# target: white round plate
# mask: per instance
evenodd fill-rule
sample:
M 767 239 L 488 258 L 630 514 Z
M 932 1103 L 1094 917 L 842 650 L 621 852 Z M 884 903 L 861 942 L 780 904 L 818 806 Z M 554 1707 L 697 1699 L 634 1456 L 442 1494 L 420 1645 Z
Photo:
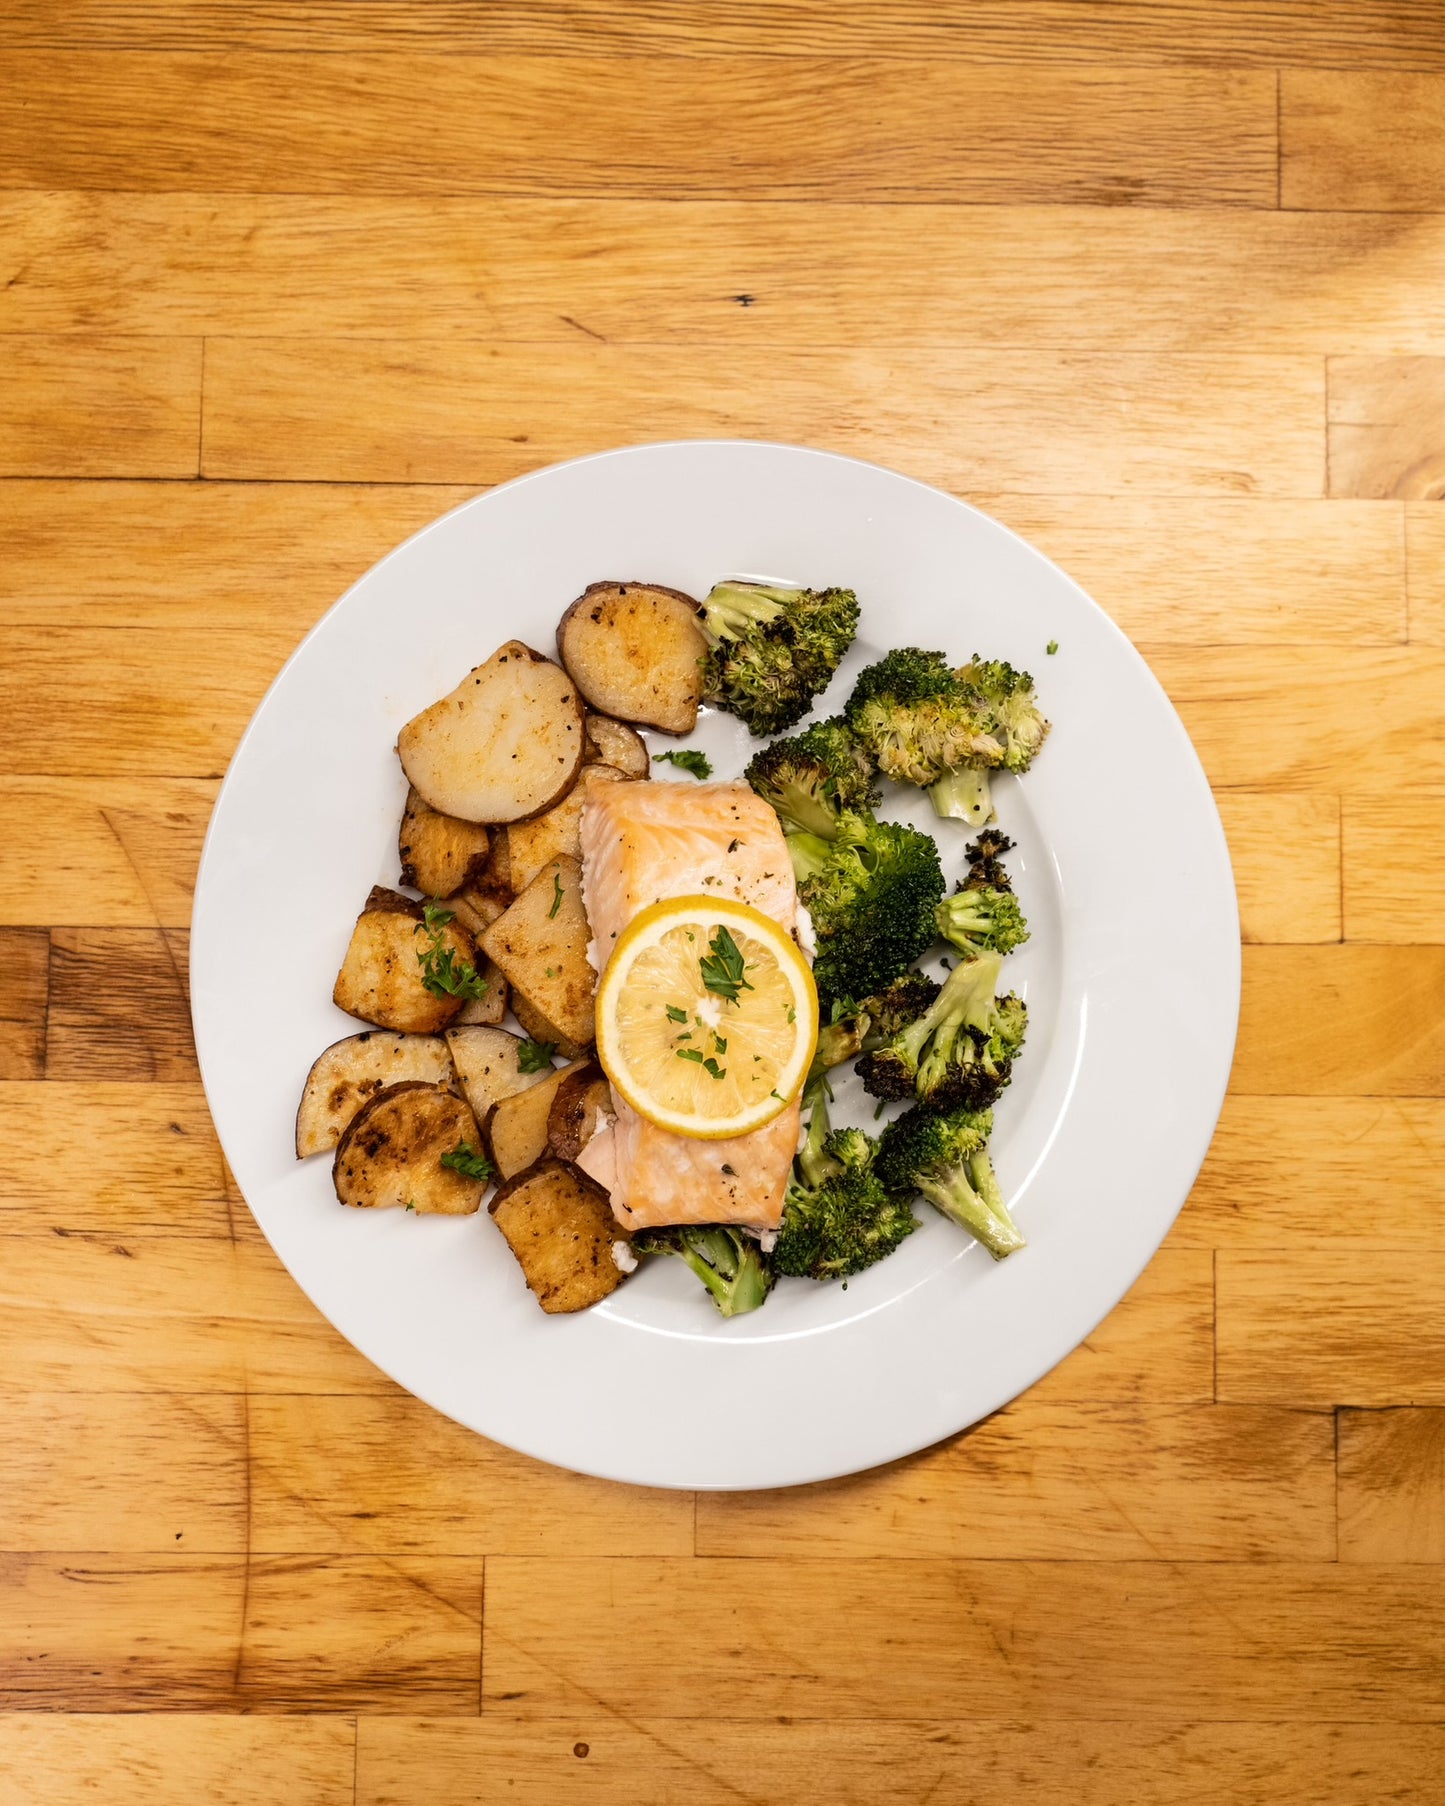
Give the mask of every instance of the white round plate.
M 225 1152 L 249 1205 L 292 1276 L 345 1337 L 406 1389 L 486 1436 L 561 1466 L 636 1483 L 691 1488 L 769 1488 L 853 1472 L 920 1449 L 995 1411 L 1073 1350 L 1129 1288 L 1173 1222 L 1209 1145 L 1230 1068 L 1238 1005 L 1238 923 L 1227 848 L 1205 778 L 1178 716 L 1128 640 L 1069 578 L 1001 525 L 945 494 L 879 467 L 800 448 L 748 442 L 687 442 L 616 451 L 541 471 L 475 499 L 413 537 L 362 578 L 308 636 L 271 688 L 236 753 L 210 826 L 195 896 L 192 1004 L 204 1084 Z M 1030 1044 L 996 1110 L 994 1161 L 1030 1246 L 999 1265 L 923 1203 L 921 1228 L 890 1258 L 843 1286 L 784 1279 L 759 1312 L 724 1322 L 680 1261 L 653 1260 L 601 1306 L 568 1318 L 543 1315 L 486 1213 L 459 1220 L 339 1208 L 326 1156 L 298 1164 L 291 1148 L 295 1109 L 310 1063 L 325 1046 L 360 1027 L 330 1003 L 331 985 L 368 888 L 397 880 L 396 833 L 406 787 L 393 748 L 398 728 L 511 636 L 550 651 L 558 615 L 591 580 L 635 578 L 701 595 L 722 575 L 852 586 L 863 604 L 859 640 L 819 710 L 836 708 L 860 665 L 903 643 L 1004 658 L 1033 671 L 1054 733 L 1026 780 L 998 780 L 995 799 L 1033 937 L 1005 969 L 1031 1008 Z M 719 714 L 694 734 L 721 777 L 740 774 L 750 743 L 739 723 Z M 884 807 L 937 831 L 949 879 L 962 873 L 963 829 L 934 820 L 920 792 L 898 793 Z M 871 1125 L 872 1106 L 849 1081 L 833 1113 Z

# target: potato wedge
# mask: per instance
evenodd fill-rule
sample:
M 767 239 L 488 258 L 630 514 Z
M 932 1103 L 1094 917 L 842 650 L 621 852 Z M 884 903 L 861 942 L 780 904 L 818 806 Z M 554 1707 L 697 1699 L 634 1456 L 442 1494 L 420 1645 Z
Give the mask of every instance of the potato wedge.
M 613 1256 L 613 1247 L 629 1240 L 612 1215 L 607 1193 L 576 1168 L 554 1157 L 543 1158 L 499 1188 L 488 1209 L 505 1237 L 543 1311 L 554 1315 L 587 1309 L 613 1292 L 624 1277 Z
M 534 1008 L 520 992 L 510 991 L 510 1001 L 513 1015 L 526 1036 L 533 1041 L 550 1045 L 555 1053 L 569 1061 L 583 1057 L 590 1049 L 592 1042 L 581 1043 L 570 1040 L 559 1031 L 542 1012 Z
M 446 1085 L 409 1081 L 385 1087 L 354 1116 L 338 1144 L 332 1172 L 338 1197 L 343 1204 L 365 1208 L 409 1205 L 419 1214 L 471 1214 L 477 1212 L 490 1181 L 470 1177 L 441 1164 L 442 1158 L 465 1146 L 480 1154 L 482 1141 L 471 1106 Z
M 478 938 L 493 921 L 497 920 L 510 904 L 510 895 L 505 901 L 482 889 L 469 889 L 452 894 L 445 899 L 445 906 L 454 912 L 456 918 L 474 939 Z
M 601 784 L 628 780 L 623 772 L 609 765 L 600 763 L 584 766 L 576 783 L 563 801 L 544 815 L 524 823 L 512 824 L 505 829 L 513 885 L 520 893 L 551 860 L 564 855 L 578 861 L 581 856 L 580 830 L 582 814 L 589 796 Z
M 694 728 L 702 689 L 701 664 L 708 645 L 698 624 L 699 604 L 679 591 L 648 584 L 607 582 L 591 584 L 563 615 L 556 637 L 561 660 L 589 705 L 603 715 L 684 735 Z
M 522 1040 L 505 1030 L 484 1026 L 455 1026 L 448 1030 L 445 1038 L 457 1079 L 479 1122 L 483 1122 L 492 1106 L 551 1077 L 556 1070 L 549 1065 L 535 1072 L 522 1071 L 518 1061 Z
M 448 1044 L 439 1037 L 369 1030 L 334 1043 L 313 1062 L 297 1113 L 295 1140 L 298 1159 L 334 1148 L 353 1117 L 379 1090 L 405 1080 L 448 1084 L 455 1074 Z
M 531 1164 L 546 1152 L 548 1144 L 548 1124 L 551 1105 L 559 1087 L 574 1066 L 545 1071 L 539 1084 L 500 1099 L 488 1113 L 482 1127 L 490 1157 L 501 1179 L 507 1179 Z
M 558 1032 L 540 1037 L 587 1045 L 594 1039 L 594 996 L 596 977 L 586 957 L 590 935 L 581 895 L 581 868 L 577 859 L 563 857 L 553 860 L 537 874 L 503 916 L 482 935 L 482 950 L 501 968 L 514 992 L 513 1009 L 517 993 Z
M 482 875 L 489 855 L 490 837 L 485 826 L 437 812 L 411 787 L 408 794 L 398 839 L 401 884 L 434 897 L 449 897 Z
M 504 976 L 494 962 L 479 955 L 478 972 L 488 988 L 480 998 L 467 998 L 453 1020 L 453 1026 L 467 1026 L 476 1025 L 499 1026 L 506 1014 L 509 1000 L 509 987 Z
M 333 1000 L 342 1010 L 381 1027 L 416 1034 L 435 1033 L 448 1025 L 461 1010 L 462 997 L 432 994 L 423 983 L 424 969 L 419 957 L 432 943 L 425 927 L 423 905 L 380 886 L 374 887 L 358 920 L 333 991 Z M 456 965 L 477 963 L 477 951 L 472 939 L 455 919 L 437 929 L 439 951 L 453 951 Z
M 597 1131 L 615 1119 L 615 1108 L 607 1079 L 598 1063 L 590 1060 L 571 1067 L 556 1088 L 548 1114 L 547 1141 L 550 1151 L 559 1158 L 571 1162 L 575 1161 Z
M 646 745 L 636 730 L 622 722 L 589 712 L 584 719 L 584 759 L 590 763 L 599 763 L 617 769 L 629 778 L 644 779 L 650 776 L 650 756 Z
M 517 641 L 510 641 L 466 676 L 456 689 L 420 713 L 402 729 L 396 746 L 409 782 L 433 809 L 472 823 L 508 823 L 546 812 L 570 789 L 582 761 L 583 707 L 574 682 L 558 665 Z

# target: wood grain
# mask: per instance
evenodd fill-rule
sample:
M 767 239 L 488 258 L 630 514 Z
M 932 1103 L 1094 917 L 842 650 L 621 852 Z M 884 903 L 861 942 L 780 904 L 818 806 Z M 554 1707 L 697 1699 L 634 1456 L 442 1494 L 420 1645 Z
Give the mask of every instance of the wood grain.
M 43 1076 L 49 992 L 49 937 L 42 928 L 0 928 L 0 1080 L 30 1080 Z
M 200 410 L 201 346 L 196 340 L 153 338 L 65 338 L 0 336 L 0 477 L 23 476 L 157 478 L 194 475 L 197 470 Z
M 1422 644 L 1445 645 L 1445 510 L 1431 505 L 1406 507 L 1407 587 L 1410 638 Z
M 210 478 L 489 483 L 582 451 L 667 437 L 766 436 L 786 416 L 792 438 L 896 465 L 945 486 L 1049 492 L 1318 496 L 1323 489 L 1322 371 L 1308 359 L 984 353 L 980 355 L 773 348 L 715 353 L 582 342 L 547 351 L 483 342 L 380 344 L 362 340 L 217 340 L 208 343 L 203 473 Z M 1239 413 L 1254 410 L 1262 388 L 1272 404 L 1242 440 Z
M 1335 1505 L 1331 1474 L 1335 1426 L 1330 1415 L 1257 1409 L 1043 1404 L 1028 1396 L 962 1436 L 911 1460 L 825 1485 L 758 1493 L 698 1495 L 697 1552 L 703 1556 L 752 1556 L 759 1551 L 795 1562 L 849 1557 L 1181 1561 L 1334 1559 Z
M 1439 354 L 1445 350 L 1445 220 L 1436 215 L 1286 213 L 1260 210 L 829 202 L 577 200 L 550 197 L 111 194 L 96 191 L 0 190 L 0 332 L 488 339 L 536 344 L 586 342 L 873 347 L 885 326 L 889 344 L 1304 354 Z
M 1333 496 L 1432 501 L 1445 500 L 1445 359 L 1426 357 L 1333 357 L 1327 361 L 1329 492 Z
M 800 199 L 922 197 L 1049 202 L 1272 205 L 1276 203 L 1276 82 L 1266 71 L 977 67 L 935 60 L 900 63 L 845 59 L 721 57 L 695 62 L 684 85 L 667 59 L 324 55 L 52 52 L 0 53 L 0 85 L 15 101 L 0 120 L 0 186 L 16 188 L 329 192 L 581 194 Z
M 1379 1560 L 1445 1563 L 1445 1411 L 1425 1409 L 1338 1412 L 1340 1560 L 1366 1562 Z
M 1341 931 L 1340 806 L 1338 798 L 1325 795 L 1232 791 L 1219 794 L 1218 802 L 1234 869 L 1243 941 L 1247 943 L 1317 943 L 1338 940 Z
M 46 1041 L 46 1076 L 62 1080 L 121 1080 L 170 1082 L 198 1077 L 186 987 L 188 935 L 182 931 L 78 928 L 56 928 L 51 935 L 50 1001 Z
M 1445 1405 L 1445 1329 L 1438 1306 L 1445 1264 L 1438 1242 L 1430 1248 L 1372 1247 L 1367 1256 L 1351 1246 L 1291 1247 L 1287 1262 L 1277 1253 L 1234 1249 L 1218 1253 L 1216 1318 L 1218 1397 L 1225 1401 L 1323 1406 Z M 1341 1216 L 1349 1222 L 1350 1201 L 1342 1201 Z M 1365 1208 L 1382 1208 L 1371 1198 Z
M 1414 942 L 1445 943 L 1445 792 L 1400 791 L 1371 798 L 1346 796 L 1343 800 L 1343 904 L 1346 938 L 1355 941 L 1406 944 Z
M 1408 1565 L 1080 1563 L 1068 1565 L 998 1561 L 789 1561 L 760 1557 L 751 1560 L 560 1562 L 495 1557 L 487 1567 L 485 1706 L 543 1718 L 600 1709 L 640 1717 L 693 1717 L 724 1696 L 732 1722 L 781 1717 L 938 1717 L 967 1696 L 1005 1717 L 1299 1719 L 1303 1703 L 1358 1722 L 1435 1720 L 1445 1651 L 1445 1578 L 1438 1569 Z M 670 1627 L 665 1644 L 649 1633 L 659 1622 Z
M 1445 81 L 1428 74 L 1286 69 L 1281 72 L 1280 100 L 1281 206 L 1293 208 L 1438 209 L 1445 200 Z

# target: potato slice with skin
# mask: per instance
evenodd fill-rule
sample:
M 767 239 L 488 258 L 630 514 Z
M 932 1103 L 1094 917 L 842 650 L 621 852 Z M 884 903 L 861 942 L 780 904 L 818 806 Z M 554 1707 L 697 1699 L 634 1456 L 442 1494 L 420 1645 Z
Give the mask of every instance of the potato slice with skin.
M 501 1179 L 509 1178 L 533 1163 L 546 1152 L 548 1144 L 548 1124 L 552 1100 L 568 1074 L 583 1062 L 546 1072 L 538 1085 L 503 1098 L 488 1111 L 483 1127 L 490 1157 Z
M 645 779 L 649 777 L 651 760 L 646 744 L 636 730 L 624 723 L 589 712 L 585 719 L 585 759 L 617 769 L 630 779 Z
M 463 1000 L 457 996 L 432 994 L 423 983 L 423 967 L 418 956 L 430 946 L 422 904 L 382 887 L 374 887 L 359 918 L 333 991 L 333 1001 L 344 1011 L 384 1028 L 419 1034 L 435 1033 L 448 1025 L 459 1013 Z M 441 950 L 453 949 L 457 963 L 477 964 L 477 952 L 472 939 L 455 920 L 438 928 Z
M 459 1083 L 480 1122 L 484 1121 L 492 1106 L 551 1077 L 555 1070 L 550 1064 L 534 1072 L 523 1071 L 517 1060 L 523 1041 L 509 1031 L 485 1026 L 454 1027 L 447 1031 L 446 1042 Z
M 605 783 L 628 781 L 624 773 L 606 763 L 583 766 L 577 782 L 564 800 L 546 814 L 526 823 L 512 824 L 506 829 L 512 882 L 518 891 L 524 890 L 540 870 L 554 859 L 563 855 L 581 861 L 580 825 L 587 799 L 594 789 Z
M 596 1304 L 616 1289 L 624 1277 L 613 1256 L 614 1247 L 629 1240 L 612 1216 L 607 1193 L 573 1165 L 551 1157 L 542 1159 L 500 1187 L 489 1205 L 490 1213 L 504 1235 L 542 1309 L 552 1315 L 575 1312 Z
M 467 1102 L 445 1085 L 405 1081 L 378 1092 L 352 1120 L 337 1147 L 332 1176 L 341 1203 L 366 1208 L 409 1205 L 419 1214 L 473 1214 L 479 1209 L 489 1181 L 471 1178 L 441 1164 L 442 1157 L 465 1145 L 480 1154 L 482 1142 L 473 1112 Z
M 482 935 L 482 949 L 502 970 L 513 989 L 558 1032 L 541 1038 L 563 1038 L 575 1044 L 587 1045 L 595 1038 L 594 999 L 596 977 L 586 957 L 590 933 L 582 901 L 580 862 L 563 856 L 544 867 L 505 913 Z
M 325 1049 L 313 1064 L 306 1082 L 296 1121 L 296 1152 L 299 1159 L 334 1148 L 353 1117 L 380 1089 L 407 1080 L 449 1084 L 455 1074 L 448 1044 L 438 1036 L 411 1035 L 372 1029 L 346 1038 Z
M 548 1115 L 547 1140 L 551 1152 L 561 1159 L 573 1163 L 598 1130 L 613 1121 L 616 1113 L 609 1084 L 600 1066 L 590 1060 L 569 1070 L 556 1089 Z
M 590 706 L 601 714 L 680 735 L 693 731 L 702 691 L 701 661 L 709 648 L 699 625 L 700 605 L 680 591 L 642 583 L 592 583 L 564 614 L 556 632 L 560 658 Z
M 565 1036 L 519 992 L 513 991 L 510 997 L 512 1012 L 525 1035 L 532 1041 L 550 1045 L 555 1053 L 569 1061 L 583 1057 L 589 1050 L 591 1042 L 584 1043 L 574 1042 Z
M 437 812 L 411 787 L 408 794 L 398 839 L 401 884 L 424 892 L 428 897 L 449 897 L 483 874 L 491 845 L 487 827 Z
M 402 729 L 396 746 L 409 782 L 434 810 L 473 823 L 508 823 L 544 813 L 569 791 L 583 761 L 583 707 L 574 682 L 559 666 L 518 641 L 510 641 L 474 670 L 449 694 L 420 713 Z

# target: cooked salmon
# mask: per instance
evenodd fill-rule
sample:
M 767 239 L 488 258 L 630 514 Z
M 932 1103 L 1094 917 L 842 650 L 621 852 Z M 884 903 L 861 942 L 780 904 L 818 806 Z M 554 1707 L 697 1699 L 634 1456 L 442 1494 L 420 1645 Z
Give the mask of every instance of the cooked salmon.
M 794 932 L 798 910 L 791 859 L 775 813 L 742 783 L 705 784 L 658 781 L 599 786 L 589 796 L 582 819 L 583 894 L 599 972 L 621 932 L 639 911 L 662 899 L 710 892 L 747 902 Z M 682 1223 L 735 1223 L 766 1230 L 778 1228 L 792 1159 L 797 1147 L 800 1107 L 796 1100 L 771 1122 L 746 1136 L 712 1141 L 678 1135 L 645 1122 L 618 1099 L 618 1121 L 587 1144 L 579 1164 L 609 1190 L 618 1222 L 631 1229 Z

